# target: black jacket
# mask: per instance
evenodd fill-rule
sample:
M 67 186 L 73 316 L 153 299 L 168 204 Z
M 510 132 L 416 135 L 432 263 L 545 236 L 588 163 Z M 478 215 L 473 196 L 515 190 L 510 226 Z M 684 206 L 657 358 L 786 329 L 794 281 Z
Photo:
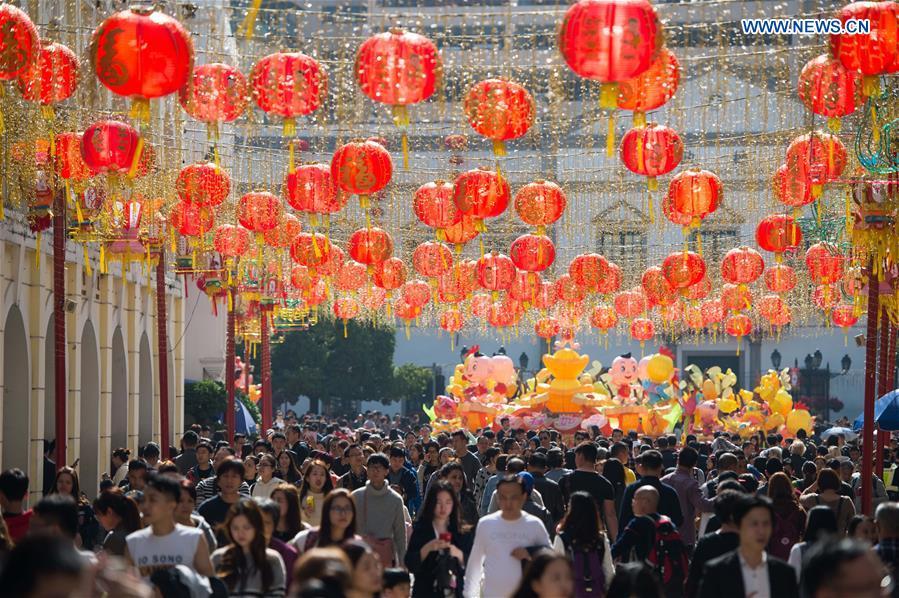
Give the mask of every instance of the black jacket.
M 618 539 L 623 536 L 625 528 L 630 520 L 634 517 L 632 509 L 632 500 L 637 489 L 646 485 L 652 486 L 658 490 L 660 497 L 658 513 L 666 516 L 679 528 L 683 523 L 683 516 L 678 495 L 675 489 L 660 481 L 659 477 L 645 476 L 627 486 L 622 498 L 620 512 L 618 516 Z
M 703 535 L 697 542 L 690 564 L 688 576 L 686 583 L 685 594 L 686 598 L 695 598 L 698 594 L 699 585 L 705 565 L 710 561 L 736 549 L 739 545 L 739 534 L 734 532 L 720 532 Z
M 561 489 L 557 483 L 541 474 L 532 474 L 534 479 L 534 486 L 542 498 L 545 507 L 549 512 L 552 518 L 554 525 L 558 523 L 565 514 L 566 507 Z
M 744 598 L 745 593 L 740 562 L 737 549 L 709 562 L 706 566 L 699 587 L 699 598 Z M 798 598 L 799 594 L 795 570 L 788 564 L 778 559 L 769 556 L 767 561 L 770 589 L 770 596 L 780 598 Z
M 461 598 L 463 594 L 464 564 L 451 557 L 447 558 L 433 550 L 423 561 L 420 557 L 420 553 L 423 546 L 437 537 L 433 525 L 429 522 L 418 521 L 414 527 L 408 545 L 404 563 L 407 568 L 415 577 L 415 583 L 412 592 L 412 597 L 427 597 L 440 595 L 438 591 L 439 575 L 442 569 L 448 565 L 456 575 L 456 596 Z M 466 560 L 470 551 L 469 539 L 467 535 L 453 533 L 452 544 L 461 549 Z

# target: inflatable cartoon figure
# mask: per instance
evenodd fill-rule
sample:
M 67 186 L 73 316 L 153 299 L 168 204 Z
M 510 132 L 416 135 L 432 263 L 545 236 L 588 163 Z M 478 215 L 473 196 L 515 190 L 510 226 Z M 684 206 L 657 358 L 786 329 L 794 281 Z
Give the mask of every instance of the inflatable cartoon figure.
M 631 405 L 636 404 L 636 397 L 634 393 L 635 386 L 639 385 L 638 378 L 638 361 L 629 353 L 618 356 L 613 361 L 609 373 L 609 378 L 614 388 L 615 396 L 623 405 Z
M 583 385 L 578 378 L 589 362 L 589 355 L 579 355 L 576 349 L 580 347 L 569 337 L 557 342 L 558 348 L 555 353 L 543 355 L 543 363 L 555 378 L 548 383 L 548 399 L 546 406 L 549 410 L 558 413 L 568 413 L 580 411 L 580 406 L 573 402 L 574 394 L 594 391 L 593 385 Z

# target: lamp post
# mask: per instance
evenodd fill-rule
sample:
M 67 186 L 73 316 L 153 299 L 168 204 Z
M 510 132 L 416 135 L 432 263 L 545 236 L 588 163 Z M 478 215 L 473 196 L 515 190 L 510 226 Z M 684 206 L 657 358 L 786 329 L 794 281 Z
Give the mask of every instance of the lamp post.
M 837 372 L 831 372 L 828 362 L 822 370 L 823 353 L 817 348 L 813 353 L 805 355 L 804 366 L 800 371 L 799 381 L 800 387 L 800 396 L 806 396 L 812 398 L 821 397 L 823 401 L 822 408 L 822 414 L 825 421 L 830 422 L 830 381 L 837 377 L 845 375 L 849 372 L 852 362 L 851 357 L 845 353 L 840 362 L 841 370 Z M 776 355 L 772 353 L 772 364 Z M 779 351 L 776 357 L 780 359 Z
M 520 372 L 526 376 L 528 369 L 529 361 L 529 357 L 526 352 L 522 352 L 518 358 Z

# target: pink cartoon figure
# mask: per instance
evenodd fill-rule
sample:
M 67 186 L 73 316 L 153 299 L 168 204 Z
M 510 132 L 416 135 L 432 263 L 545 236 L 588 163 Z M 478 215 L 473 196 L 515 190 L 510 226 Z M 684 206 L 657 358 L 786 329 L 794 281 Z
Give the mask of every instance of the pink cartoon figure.
M 610 380 L 615 387 L 615 391 L 618 398 L 625 403 L 635 403 L 636 399 L 633 396 L 632 385 L 638 384 L 638 362 L 630 353 L 626 353 L 615 358 L 612 363 L 609 372 Z
M 464 364 L 465 366 L 464 379 L 472 384 L 477 385 L 483 384 L 491 376 L 492 370 L 492 359 L 480 353 L 479 346 L 476 345 L 470 349 L 466 355 Z

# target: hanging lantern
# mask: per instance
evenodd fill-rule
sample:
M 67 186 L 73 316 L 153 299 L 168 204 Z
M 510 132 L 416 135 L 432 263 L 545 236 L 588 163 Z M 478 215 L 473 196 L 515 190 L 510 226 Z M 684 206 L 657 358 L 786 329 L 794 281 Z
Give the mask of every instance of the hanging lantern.
M 823 311 L 828 311 L 836 305 L 840 299 L 839 289 L 827 284 L 817 285 L 812 294 L 812 302 L 817 308 Z
M 487 79 L 474 84 L 467 92 L 463 100 L 463 110 L 471 126 L 481 135 L 493 141 L 493 151 L 496 156 L 505 156 L 505 141 L 522 137 L 533 123 L 536 116 L 536 104 L 530 93 L 518 83 L 501 79 Z
M 331 174 L 340 189 L 349 194 L 359 195 L 360 205 L 364 210 L 368 208 L 369 196 L 381 190 L 390 182 L 392 175 L 392 163 L 390 155 L 382 145 L 374 141 L 357 139 L 343 145 L 335 152 L 331 162 Z
M 456 253 L 460 253 L 464 244 L 472 240 L 478 236 L 479 232 L 475 219 L 471 215 L 465 214 L 461 214 L 459 221 L 444 229 L 444 235 L 446 242 L 454 244 Z
M 53 116 L 52 105 L 65 100 L 72 96 L 78 83 L 78 60 L 74 52 L 64 45 L 55 42 L 42 45 L 38 54 L 37 60 L 22 72 L 18 79 L 18 85 L 23 98 L 29 101 L 40 103 L 44 108 L 44 113 L 48 118 Z
M 849 33 L 831 34 L 830 39 L 830 49 L 834 57 L 839 60 L 846 69 L 864 75 L 863 92 L 865 96 L 877 95 L 879 90 L 878 75 L 895 72 L 899 67 L 899 49 L 896 44 L 899 40 L 899 11 L 894 2 L 876 2 L 862 1 L 851 3 L 839 9 L 836 16 L 844 26 L 848 20 L 869 22 L 870 33 Z
M 477 277 L 478 283 L 483 289 L 494 292 L 506 290 L 510 287 L 516 276 L 516 267 L 512 259 L 502 254 L 495 254 L 491 252 L 486 254 L 477 261 Z
M 434 92 L 442 76 L 442 63 L 436 45 L 426 37 L 397 28 L 393 28 L 388 31 L 371 37 L 360 45 L 354 68 L 356 79 L 362 92 L 372 100 L 392 106 L 394 124 L 402 130 L 404 167 L 408 169 L 408 144 L 406 129 L 410 124 L 407 106 L 427 100 Z
M 177 19 L 158 11 L 135 8 L 116 13 L 104 20 L 94 32 L 91 44 L 91 58 L 94 71 L 101 83 L 116 95 L 131 98 L 133 102 L 132 115 L 146 122 L 149 118 L 149 100 L 163 97 L 176 92 L 184 86 L 192 71 L 194 53 L 190 34 Z
M 598 305 L 593 308 L 590 318 L 590 323 L 592 327 L 598 329 L 604 333 L 616 326 L 618 321 L 618 316 L 614 308 L 608 305 Z
M 710 328 L 717 328 L 717 324 L 723 320 L 725 312 L 722 302 L 718 300 L 709 300 L 701 304 L 700 309 L 705 327 Z
M 665 258 L 662 265 L 662 273 L 665 279 L 674 289 L 685 289 L 698 283 L 705 277 L 706 271 L 706 265 L 703 259 L 697 254 L 693 252 L 687 251 L 685 252 L 674 252 Z
M 511 260 L 518 269 L 528 272 L 542 272 L 551 266 L 555 258 L 555 247 L 549 237 L 537 235 L 525 234 L 515 239 L 511 244 L 510 253 Z
M 533 297 L 533 306 L 539 310 L 544 312 L 550 309 L 556 304 L 559 299 L 557 292 L 557 288 L 554 282 L 545 281 L 538 284 L 536 291 Z
M 449 271 L 453 264 L 453 258 L 452 251 L 444 244 L 437 242 L 424 242 L 416 247 L 413 251 L 412 258 L 413 266 L 417 273 L 428 278 L 437 278 L 443 275 Z
M 828 118 L 828 128 L 835 133 L 840 130 L 840 119 L 854 112 L 856 108 L 864 103 L 861 77 L 858 73 L 847 69 L 836 59 L 829 54 L 823 54 L 807 62 L 799 74 L 798 87 L 798 95 L 800 99 L 811 112 Z
M 464 327 L 464 316 L 458 309 L 451 309 L 442 313 L 440 317 L 440 328 L 449 333 L 453 334 L 458 332 Z
M 667 47 L 662 47 L 657 56 L 648 69 L 641 74 L 619 83 L 618 88 L 617 108 L 624 110 L 632 110 L 634 114 L 634 126 L 640 126 L 645 124 L 645 113 L 659 108 L 672 98 L 678 89 L 680 74 L 680 65 L 675 55 Z
M 400 259 L 393 256 L 374 265 L 371 274 L 372 281 L 374 285 L 388 292 L 399 288 L 405 283 L 407 276 L 407 269 L 405 263 Z
M 349 297 L 341 297 L 336 299 L 333 306 L 333 310 L 335 317 L 343 320 L 345 325 L 347 321 L 356 317 L 360 311 L 360 306 L 356 299 Z
M 539 274 L 522 271 L 518 271 L 515 278 L 508 290 L 509 296 L 514 299 L 529 304 L 532 300 L 542 279 Z
M 738 339 L 738 353 L 739 351 L 739 343 L 743 337 L 747 336 L 752 333 L 752 323 L 750 317 L 744 314 L 731 314 L 725 322 L 725 330 L 729 335 Z
M 685 289 L 681 290 L 681 294 L 687 301 L 696 301 L 707 298 L 711 291 L 711 283 L 707 276 L 705 276 L 698 282 L 690 286 Z
M 337 274 L 345 260 L 345 255 L 343 251 L 339 246 L 329 243 L 326 247 L 327 251 L 322 255 L 320 261 L 315 267 L 316 272 L 323 277 L 331 277 Z M 317 249 L 322 252 L 320 240 L 321 235 L 316 235 L 313 237 L 314 243 L 311 248 L 314 253 Z M 306 247 L 304 240 L 303 246 Z M 302 232 L 298 237 L 304 234 Z
M 341 210 L 346 202 L 346 198 L 341 202 L 330 168 L 327 164 L 315 163 L 301 165 L 293 171 L 286 174 L 282 188 L 282 195 L 287 203 L 296 210 L 310 214 L 313 226 L 318 224 L 317 217 L 321 215 L 326 217 Z
M 409 304 L 418 308 L 422 308 L 430 302 L 431 297 L 430 286 L 426 282 L 419 280 L 411 280 L 404 283 L 400 289 L 401 297 Z
M 169 223 L 180 235 L 191 237 L 199 237 L 203 235 L 213 228 L 215 213 L 213 208 L 209 206 L 200 206 L 195 204 L 179 202 L 174 205 L 169 213 Z
M 425 225 L 436 229 L 437 240 L 445 240 L 445 234 L 444 229 L 458 222 L 461 216 L 454 201 L 454 185 L 442 180 L 426 183 L 418 188 L 413 197 L 413 210 L 417 218 Z
M 390 234 L 379 228 L 374 227 L 356 230 L 351 236 L 346 245 L 351 258 L 360 263 L 367 265 L 374 265 L 391 257 L 393 250 L 393 240 Z
M 421 307 L 415 306 L 410 304 L 401 297 L 398 297 L 394 302 L 393 307 L 393 311 L 400 319 L 404 321 L 406 326 L 410 326 L 411 322 L 421 315 Z
M 758 252 L 751 248 L 744 246 L 727 251 L 722 261 L 720 270 L 722 278 L 732 284 L 744 285 L 752 283 L 760 277 L 764 270 L 764 260 Z
M 360 303 L 364 307 L 370 312 L 376 312 L 381 309 L 387 298 L 387 294 L 385 290 L 376 286 L 365 286 L 358 291 L 357 296 Z
M 84 161 L 91 170 L 98 173 L 119 174 L 129 173 L 135 161 L 136 153 L 140 139 L 136 130 L 127 124 L 116 121 L 100 121 L 93 124 L 86 129 L 81 139 L 81 151 Z
M 287 138 L 296 136 L 296 118 L 313 113 L 323 104 L 327 91 L 328 79 L 326 73 L 315 59 L 299 52 L 277 52 L 264 57 L 255 64 L 250 75 L 250 83 L 256 103 L 262 111 L 284 119 L 282 135 Z
M 824 284 L 828 285 L 838 282 L 843 278 L 845 258 L 836 247 L 828 243 L 820 242 L 809 247 L 806 252 L 805 261 L 808 270 L 809 276 L 814 283 L 820 285 Z
M 605 277 L 608 266 L 608 261 L 601 255 L 594 253 L 576 255 L 569 264 L 568 272 L 574 282 L 588 292 L 595 292 Z
M 515 210 L 521 220 L 527 224 L 537 227 L 537 234 L 545 234 L 545 227 L 559 220 L 567 206 L 567 199 L 561 188 L 555 183 L 548 181 L 538 180 L 524 186 L 515 194 L 514 203 Z
M 337 248 L 332 246 L 328 238 L 320 234 L 300 233 L 294 240 L 291 246 L 291 257 L 294 262 L 306 266 L 311 269 L 319 266 L 329 259 L 329 254 L 333 253 Z M 336 272 L 342 261 L 335 266 L 334 272 Z
M 737 284 L 725 283 L 721 288 L 721 297 L 720 301 L 722 306 L 727 309 L 736 312 L 751 308 L 753 299 L 751 289 L 744 284 Z
M 279 223 L 283 210 L 280 200 L 274 195 L 268 192 L 250 192 L 240 198 L 237 208 L 237 220 L 244 227 L 253 232 L 262 233 L 274 229 Z
M 536 321 L 534 325 L 534 330 L 536 335 L 544 339 L 548 340 L 560 333 L 562 328 L 561 324 L 557 318 L 553 317 L 545 317 Z
M 21 75 L 34 64 L 40 51 L 40 44 L 37 29 L 27 14 L 12 4 L 0 4 L 0 29 L 3 33 L 0 37 L 0 80 L 13 80 Z
M 586 291 L 574 281 L 570 275 L 566 273 L 561 275 L 556 279 L 555 283 L 556 296 L 561 300 L 568 303 L 580 303 L 585 299 Z
M 669 183 L 667 195 L 670 200 L 670 208 L 673 214 L 690 219 L 689 228 L 698 228 L 702 220 L 717 210 L 723 198 L 723 186 L 718 176 L 711 172 L 697 168 L 691 168 L 677 174 Z M 681 224 L 682 221 L 672 220 L 676 224 Z
M 642 290 L 634 289 L 636 290 L 622 291 L 616 295 L 613 302 L 615 309 L 619 316 L 629 320 L 641 314 L 647 310 L 647 302 Z
M 282 249 L 289 248 L 292 244 L 293 240 L 302 232 L 302 224 L 296 216 L 290 213 L 284 212 L 277 226 L 264 232 L 264 237 L 265 243 L 271 247 L 278 249 Z
M 95 174 L 85 162 L 81 152 L 81 144 L 82 134 L 73 132 L 63 132 L 55 136 L 56 153 L 54 159 L 56 174 L 67 182 L 72 181 L 82 182 L 88 179 Z
M 656 177 L 666 174 L 678 166 L 683 156 L 684 145 L 678 133 L 673 129 L 666 126 L 652 123 L 642 126 L 635 126 L 626 133 L 622 139 L 620 149 L 620 156 L 623 163 L 631 172 L 648 177 L 648 189 L 655 190 L 659 187 Z
M 469 260 L 461 260 L 453 265 L 450 271 L 438 280 L 438 296 L 440 301 L 448 303 L 458 303 L 466 299 L 477 286 L 477 280 L 476 271 L 477 267 L 476 262 Z
M 834 135 L 823 131 L 817 131 L 799 136 L 793 140 L 788 148 L 786 156 L 786 164 L 789 169 L 806 173 L 811 187 L 811 195 L 816 198 L 821 196 L 824 184 L 837 178 L 843 171 L 847 162 L 847 151 L 841 140 Z
M 761 249 L 774 253 L 776 262 L 780 264 L 784 252 L 797 249 L 802 242 L 802 232 L 792 216 L 774 214 L 765 217 L 759 223 L 756 230 L 756 242 Z
M 767 289 L 775 293 L 785 293 L 790 291 L 796 286 L 797 280 L 797 276 L 795 271 L 792 267 L 782 264 L 775 264 L 766 270 L 764 274 L 765 285 Z
M 641 285 L 646 298 L 650 307 L 657 305 L 668 305 L 676 301 L 678 297 L 677 290 L 668 281 L 663 272 L 661 267 L 657 266 L 653 266 L 646 269 L 641 278 Z
M 651 319 L 645 318 L 636 318 L 631 322 L 630 329 L 631 338 L 640 341 L 641 347 L 643 346 L 645 342 L 651 340 L 655 334 L 655 326 Z
M 769 320 L 776 319 L 779 313 L 780 313 L 786 309 L 786 305 L 780 295 L 774 294 L 772 295 L 766 295 L 760 298 L 757 304 L 757 309 L 760 315 Z
M 294 288 L 302 292 L 306 292 L 310 290 L 315 283 L 320 279 L 317 273 L 306 266 L 297 264 L 293 266 L 292 265 L 290 277 L 291 283 Z
M 218 140 L 220 123 L 233 122 L 245 111 L 249 98 L 249 88 L 246 78 L 237 67 L 220 63 L 209 63 L 196 66 L 193 70 L 190 82 L 179 90 L 179 102 L 183 109 L 194 119 L 206 123 L 209 135 L 213 140 Z
M 682 318 L 683 323 L 690 329 L 697 331 L 705 327 L 705 322 L 703 318 L 702 312 L 700 307 L 686 304 Z
M 231 182 L 230 177 L 225 170 L 213 163 L 207 162 L 200 162 L 182 168 L 176 180 L 176 191 L 181 201 L 201 206 L 218 206 L 225 200 L 230 192 Z
M 365 265 L 359 263 L 352 260 L 348 260 L 341 265 L 334 280 L 334 284 L 338 290 L 348 292 L 354 292 L 363 287 L 368 281 L 367 269 Z
M 621 287 L 623 276 L 621 269 L 618 265 L 611 261 L 607 261 L 605 271 L 605 276 L 599 280 L 596 290 L 599 293 L 605 295 L 617 292 Z
M 832 322 L 837 326 L 843 329 L 844 333 L 848 333 L 848 330 L 856 324 L 859 318 L 856 314 L 855 306 L 850 304 L 842 304 L 834 307 L 831 316 Z
M 796 209 L 814 202 L 816 198 L 812 194 L 811 184 L 806 173 L 800 164 L 794 164 L 790 169 L 785 163 L 777 169 L 773 178 L 773 186 L 775 198 L 785 205 Z
M 510 199 L 510 188 L 508 182 L 502 177 L 498 176 L 495 171 L 480 168 L 462 173 L 457 177 L 454 183 L 454 201 L 459 211 L 474 218 L 476 227 L 479 232 L 485 230 L 483 219 L 499 216 L 506 210 Z
M 248 251 L 250 244 L 250 234 L 248 230 L 238 226 L 227 224 L 223 224 L 216 227 L 214 234 L 213 243 L 214 248 L 218 252 L 225 258 L 238 258 L 244 255 Z

